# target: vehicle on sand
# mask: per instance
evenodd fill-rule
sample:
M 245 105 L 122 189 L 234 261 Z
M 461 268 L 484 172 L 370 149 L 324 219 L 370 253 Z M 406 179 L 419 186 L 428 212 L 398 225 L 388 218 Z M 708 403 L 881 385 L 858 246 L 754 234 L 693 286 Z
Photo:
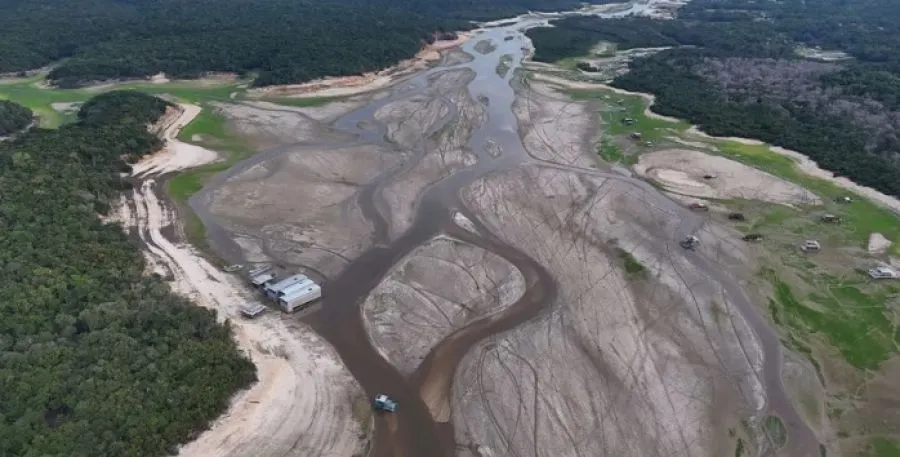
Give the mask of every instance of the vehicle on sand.
M 689 250 L 693 250 L 700 242 L 699 238 L 693 235 L 690 235 L 683 239 L 679 244 L 685 249 Z
M 688 205 L 688 208 L 695 211 L 708 211 L 709 209 L 708 205 L 704 203 L 700 202 L 695 202 Z

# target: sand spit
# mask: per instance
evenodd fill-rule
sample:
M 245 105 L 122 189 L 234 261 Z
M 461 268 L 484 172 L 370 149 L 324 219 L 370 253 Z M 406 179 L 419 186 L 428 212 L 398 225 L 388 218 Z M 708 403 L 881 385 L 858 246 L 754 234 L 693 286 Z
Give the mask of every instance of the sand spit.
M 639 176 L 650 179 L 660 184 L 667 190 L 674 193 L 701 198 L 722 199 L 739 198 L 766 201 L 790 206 L 797 205 L 812 205 L 821 204 L 821 200 L 813 193 L 799 186 L 754 168 L 726 158 L 698 151 L 678 149 L 668 149 L 641 155 L 639 161 L 633 168 Z
M 216 152 L 205 148 L 180 141 L 177 137 L 181 130 L 202 112 L 200 106 L 188 104 L 178 104 L 179 110 L 178 114 L 174 116 L 174 111 L 169 113 L 155 126 L 150 129 L 157 131 L 166 143 L 163 149 L 144 158 L 132 166 L 132 174 L 137 177 L 145 176 L 153 174 L 163 174 L 195 167 L 210 163 L 218 160 L 219 156 Z
M 524 278 L 519 270 L 498 255 L 455 239 L 440 236 L 417 248 L 394 267 L 390 273 L 371 293 L 363 306 L 364 323 L 375 345 L 402 373 L 409 374 L 416 369 L 427 354 L 441 339 L 475 319 L 501 311 L 519 299 L 524 291 Z
M 459 33 L 457 39 L 453 40 L 440 41 L 427 45 L 412 58 L 401 62 L 396 65 L 380 71 L 368 73 L 362 75 L 342 77 L 328 77 L 301 84 L 274 86 L 248 90 L 247 97 L 258 98 L 276 96 L 284 96 L 296 98 L 323 97 L 335 97 L 361 94 L 385 88 L 401 77 L 426 68 L 429 64 L 440 59 L 442 51 L 457 47 L 470 39 L 471 33 Z

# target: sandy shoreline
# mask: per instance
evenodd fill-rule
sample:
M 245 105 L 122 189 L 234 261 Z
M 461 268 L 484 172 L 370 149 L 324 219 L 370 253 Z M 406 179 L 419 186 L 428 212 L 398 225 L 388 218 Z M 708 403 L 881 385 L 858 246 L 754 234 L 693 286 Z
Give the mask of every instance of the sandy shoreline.
M 178 455 L 182 457 L 247 457 L 259 455 L 289 455 L 300 444 L 313 455 L 348 457 L 359 454 L 364 447 L 365 427 L 353 414 L 353 401 L 362 401 L 365 396 L 333 348 L 308 327 L 272 309 L 254 320 L 241 318 L 241 305 L 260 301 L 258 297 L 238 276 L 226 273 L 205 259 L 189 244 L 171 240 L 162 234 L 163 229 L 179 225 L 174 210 L 158 196 L 162 193 L 155 177 L 213 162 L 219 158 L 215 152 L 179 141 L 177 137 L 182 128 L 200 113 L 200 106 L 181 105 L 171 110 L 151 129 L 167 141 L 162 151 L 145 157 L 133 166 L 132 176 L 144 179 L 128 196 L 122 197 L 115 213 L 103 219 L 109 222 L 117 221 L 140 238 L 148 271 L 169 278 L 171 288 L 200 306 L 215 310 L 220 321 L 229 321 L 238 347 L 256 365 L 258 382 L 232 397 L 227 411 L 193 441 L 182 446 Z
M 294 98 L 335 97 L 355 95 L 382 89 L 390 85 L 398 78 L 426 68 L 428 64 L 440 60 L 441 52 L 461 45 L 470 39 L 473 34 L 466 32 L 458 33 L 458 38 L 454 40 L 439 41 L 425 46 L 416 55 L 393 66 L 376 72 L 372 72 L 361 75 L 341 77 L 327 77 L 301 84 L 281 85 L 247 90 L 247 96 L 251 98 L 261 98 L 273 96 L 280 96 Z
M 846 190 L 857 193 L 890 210 L 900 214 L 900 199 L 882 193 L 874 189 L 860 185 L 844 177 L 835 177 L 833 172 L 822 169 L 815 161 L 799 152 L 776 146 L 771 145 L 755 139 L 736 137 L 720 137 L 707 134 L 694 125 L 686 132 L 691 135 L 718 141 L 730 141 L 750 145 L 766 146 L 773 152 L 792 159 L 799 170 L 810 176 L 828 181 Z M 537 80 L 555 84 L 572 89 L 600 89 L 609 90 L 622 95 L 638 96 L 649 102 L 643 113 L 648 117 L 673 122 L 683 122 L 684 120 L 657 114 L 652 111 L 652 107 L 655 102 L 655 98 L 652 94 L 633 92 L 598 83 L 577 82 L 538 73 L 532 73 L 533 77 Z

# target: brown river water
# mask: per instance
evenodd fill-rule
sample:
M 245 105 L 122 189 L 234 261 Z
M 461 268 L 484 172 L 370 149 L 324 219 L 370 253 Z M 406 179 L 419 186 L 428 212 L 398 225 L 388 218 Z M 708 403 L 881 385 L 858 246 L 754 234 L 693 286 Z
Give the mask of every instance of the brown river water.
M 456 366 L 472 345 L 489 336 L 512 328 L 542 313 L 553 298 L 557 287 L 550 274 L 536 261 L 505 243 L 498 234 L 493 234 L 459 201 L 460 190 L 489 173 L 513 169 L 533 159 L 525 152 L 519 136 L 517 120 L 513 113 L 515 70 L 521 66 L 526 41 L 521 28 L 545 22 L 540 18 L 521 18 L 504 25 L 487 29 L 462 46 L 473 57 L 473 61 L 451 66 L 439 65 L 407 79 L 394 92 L 335 121 L 334 127 L 354 134 L 364 143 L 384 143 L 385 126 L 375 120 L 374 113 L 389 102 L 417 94 L 427 88 L 429 75 L 452 68 L 468 68 L 476 73 L 468 88 L 473 99 L 487 99 L 487 121 L 473 133 L 468 146 L 478 159 L 476 164 L 451 175 L 422 192 L 411 229 L 392 241 L 387 234 L 388 221 L 379 209 L 379 191 L 397 172 L 388 172 L 367 185 L 358 197 L 364 215 L 375 229 L 376 245 L 350 263 L 342 273 L 327 282 L 321 308 L 303 319 L 336 348 L 347 367 L 368 394 L 387 393 L 401 404 L 398 414 L 376 414 L 375 441 L 370 454 L 376 457 L 449 457 L 456 454 L 452 423 L 437 423 L 418 394 L 424 383 L 437 383 L 449 392 Z M 521 271 L 526 280 L 526 293 L 513 305 L 500 313 L 474 322 L 444 338 L 431 352 L 413 376 L 405 377 L 374 348 L 366 333 L 360 308 L 368 295 L 405 255 L 442 232 L 502 256 Z M 781 348 L 777 334 L 758 313 L 736 281 L 701 252 L 685 252 L 675 247 L 698 269 L 720 284 L 754 331 L 764 353 L 761 381 L 766 395 L 765 412 L 781 417 L 789 433 L 787 456 L 818 456 L 818 441 L 789 402 L 781 378 Z M 242 261 L 241 251 L 207 208 L 213 191 L 228 178 L 291 149 L 289 145 L 262 152 L 234 166 L 192 198 L 190 203 L 207 227 L 211 245 L 226 261 Z M 646 189 L 658 205 L 684 215 L 682 227 L 672 237 L 673 247 L 681 237 L 698 229 L 703 221 L 644 182 L 613 173 L 595 171 L 599 176 L 630 181 Z M 458 210 L 476 224 L 479 235 L 457 228 L 451 216 Z M 510 70 L 502 78 L 495 69 L 501 55 L 513 55 Z M 474 51 L 476 42 L 490 38 L 497 48 L 485 54 Z M 502 145 L 504 153 L 496 157 L 487 152 L 488 138 Z M 450 111 L 434 129 L 456 120 L 456 113 Z M 615 14 L 620 16 L 646 7 L 638 6 Z M 362 129 L 363 121 L 374 128 Z

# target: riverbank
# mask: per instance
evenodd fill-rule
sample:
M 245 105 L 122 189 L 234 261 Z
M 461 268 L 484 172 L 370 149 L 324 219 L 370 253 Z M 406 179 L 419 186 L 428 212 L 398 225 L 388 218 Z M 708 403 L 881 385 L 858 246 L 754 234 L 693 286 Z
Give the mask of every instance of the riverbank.
M 774 154 L 789 158 L 794 162 L 798 170 L 811 177 L 824 180 L 841 188 L 865 197 L 878 204 L 900 215 L 900 199 L 882 193 L 874 189 L 857 184 L 844 177 L 835 177 L 833 172 L 822 169 L 816 162 L 799 152 L 767 144 L 755 139 L 736 137 L 719 137 L 705 133 L 696 126 L 692 126 L 684 133 L 689 136 L 720 142 L 732 142 L 744 145 L 763 147 Z M 683 120 L 658 114 L 652 110 L 655 100 L 655 96 L 651 94 L 627 91 L 604 84 L 568 80 L 563 78 L 539 73 L 532 73 L 532 77 L 537 80 L 553 84 L 566 89 L 583 90 L 603 90 L 622 95 L 639 97 L 647 103 L 643 113 L 647 118 L 676 123 L 686 123 Z
M 470 39 L 472 34 L 468 32 L 460 32 L 455 40 L 438 41 L 424 46 L 416 55 L 393 66 L 376 72 L 366 73 L 362 75 L 341 77 L 328 77 L 300 84 L 272 86 L 248 90 L 246 95 L 250 98 L 285 97 L 293 98 L 342 97 L 357 95 L 382 89 L 387 87 L 400 78 L 424 69 L 441 58 L 442 52 L 462 45 Z
M 305 447 L 314 445 L 317 455 L 352 456 L 366 449 L 370 423 L 367 415 L 360 415 L 358 404 L 367 402 L 366 398 L 333 349 L 308 327 L 273 310 L 251 321 L 240 316 L 240 306 L 260 301 L 258 295 L 236 275 L 226 273 L 206 259 L 192 246 L 171 238 L 182 225 L 159 186 L 158 177 L 180 172 L 220 160 L 216 152 L 178 140 L 179 131 L 200 113 L 200 106 L 182 104 L 172 110 L 152 129 L 167 141 L 164 148 L 133 165 L 132 177 L 140 182 L 127 197 L 123 197 L 117 210 L 109 219 L 120 221 L 125 229 L 137 235 L 147 260 L 148 272 L 167 278 L 172 289 L 200 306 L 215 310 L 220 321 L 229 321 L 239 347 L 257 367 L 258 382 L 232 398 L 228 411 L 195 440 L 183 446 L 178 455 L 184 457 L 242 457 L 263 452 L 274 455 L 290 453 L 302 436 Z M 314 417 L 308 411 L 318 411 Z

